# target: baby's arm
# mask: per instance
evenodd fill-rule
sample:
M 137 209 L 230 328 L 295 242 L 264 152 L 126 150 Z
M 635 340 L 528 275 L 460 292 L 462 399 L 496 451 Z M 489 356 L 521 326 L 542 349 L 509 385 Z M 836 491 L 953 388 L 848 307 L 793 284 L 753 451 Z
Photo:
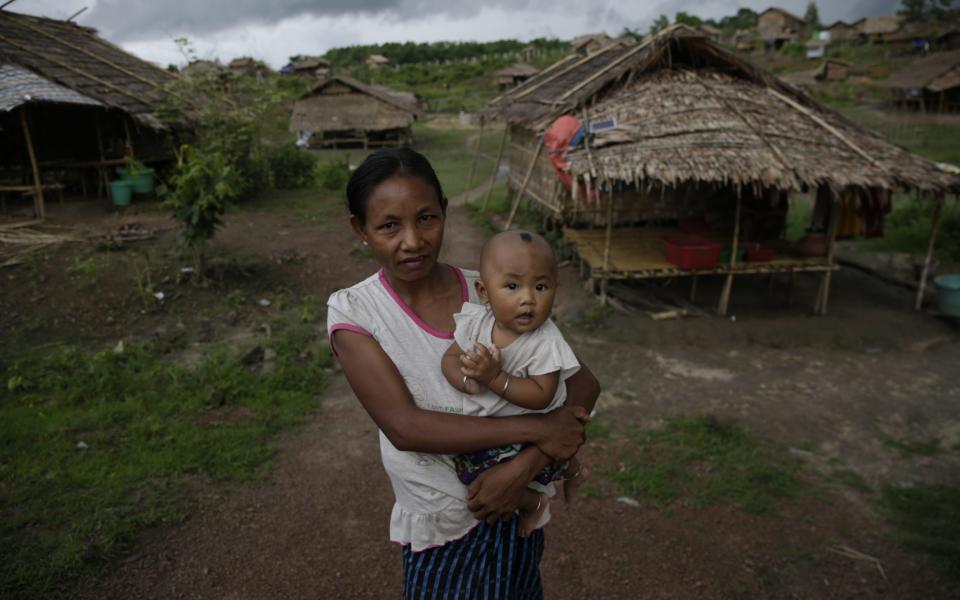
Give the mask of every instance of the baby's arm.
M 512 376 L 501 370 L 500 351 L 494 346 L 489 349 L 478 343 L 472 352 L 461 353 L 459 360 L 461 364 L 460 373 L 477 381 L 508 401 L 515 405 L 534 410 L 542 410 L 548 407 L 555 396 L 559 382 L 560 371 L 525 378 Z M 447 359 L 445 354 L 444 361 L 445 366 Z
M 478 393 L 480 389 L 476 381 L 469 378 L 465 379 L 460 367 L 460 356 L 464 353 L 458 344 L 454 341 L 443 356 L 441 362 L 441 368 L 444 375 L 448 382 L 455 388 L 470 394 Z

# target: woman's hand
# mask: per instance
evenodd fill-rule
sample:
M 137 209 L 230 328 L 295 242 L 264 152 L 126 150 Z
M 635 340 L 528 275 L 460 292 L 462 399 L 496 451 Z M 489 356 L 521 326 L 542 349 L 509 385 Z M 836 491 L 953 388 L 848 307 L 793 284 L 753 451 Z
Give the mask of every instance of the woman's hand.
M 497 465 L 480 474 L 469 486 L 467 492 L 468 507 L 477 519 L 482 519 L 492 524 L 501 518 L 508 521 L 520 504 L 529 483 L 548 462 L 548 458 L 534 447 L 529 447 L 516 456 L 513 460 Z
M 584 424 L 590 420 L 588 412 L 582 406 L 563 406 L 543 416 L 542 421 L 544 428 L 544 433 L 534 442 L 539 450 L 556 462 L 564 462 L 574 456 L 585 441 Z

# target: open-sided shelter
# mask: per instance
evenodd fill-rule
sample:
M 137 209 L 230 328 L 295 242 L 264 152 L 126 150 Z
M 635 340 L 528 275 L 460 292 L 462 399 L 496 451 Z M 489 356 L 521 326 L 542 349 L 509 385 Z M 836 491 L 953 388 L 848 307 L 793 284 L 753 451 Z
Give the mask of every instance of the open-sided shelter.
M 519 84 L 528 79 L 537 73 L 538 69 L 528 64 L 522 63 L 517 63 L 499 70 L 494 73 L 495 83 L 501 91 L 509 89 Z
M 802 37 L 807 25 L 804 19 L 785 10 L 777 7 L 771 7 L 758 14 L 757 29 L 761 37 L 769 48 L 780 48 L 784 43 L 796 41 Z
M 892 100 L 898 107 L 915 108 L 925 112 L 929 110 L 939 112 L 960 111 L 960 50 L 953 51 L 934 53 L 917 61 L 895 73 L 880 84 L 890 90 Z
M 831 273 L 837 268 L 832 255 L 839 217 L 864 207 L 877 210 L 890 200 L 892 191 L 915 190 L 942 204 L 945 194 L 960 191 L 960 178 L 862 128 L 793 87 L 684 26 L 673 26 L 633 47 L 612 47 L 588 57 L 568 57 L 490 103 L 484 117 L 505 119 L 512 141 L 510 186 L 516 193 L 508 227 L 521 197 L 528 197 L 556 222 L 564 224 L 564 236 L 602 290 L 607 280 L 716 275 L 726 277 L 718 312 L 725 313 L 735 274 L 814 272 L 824 274 L 815 310 L 825 313 Z M 730 246 L 729 258 L 707 269 L 683 269 L 667 260 L 660 239 L 685 221 Z M 782 240 L 791 194 L 808 191 L 818 199 L 823 250 L 799 255 Z M 542 136 L 562 118 L 582 120 L 584 142 L 571 151 L 562 148 L 548 157 Z M 777 249 L 776 258 L 763 262 L 742 262 L 737 248 L 745 242 L 769 244 Z
M 294 105 L 290 129 L 309 139 L 309 145 L 319 147 L 335 147 L 361 145 L 365 148 L 404 144 L 411 139 L 411 126 L 418 116 L 419 110 L 414 95 L 378 86 L 368 85 L 345 76 L 335 76 L 319 84 L 299 98 Z
M 156 114 L 162 95 L 170 93 L 163 87 L 177 76 L 134 56 L 98 36 L 95 30 L 71 22 L 25 15 L 0 9 L 0 136 L 0 192 L 34 195 L 34 212 L 39 218 L 44 216 L 44 190 L 62 188 L 65 178 L 85 188 L 88 169 L 98 174 L 99 189 L 105 192 L 108 167 L 123 163 L 130 152 L 143 162 L 168 159 L 173 155 L 166 128 Z

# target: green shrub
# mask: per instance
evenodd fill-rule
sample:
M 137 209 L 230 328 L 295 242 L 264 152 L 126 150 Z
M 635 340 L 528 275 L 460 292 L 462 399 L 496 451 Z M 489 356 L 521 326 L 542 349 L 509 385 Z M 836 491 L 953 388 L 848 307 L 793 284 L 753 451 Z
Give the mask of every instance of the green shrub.
M 349 169 L 345 163 L 337 161 L 332 161 L 325 163 L 317 163 L 315 170 L 316 182 L 322 189 L 333 192 L 342 192 L 349 178 Z
M 274 187 L 281 189 L 296 189 L 310 186 L 316 181 L 316 174 L 315 170 L 317 163 L 315 156 L 306 150 L 301 150 L 292 145 L 285 145 L 270 149 L 267 154 L 267 158 Z

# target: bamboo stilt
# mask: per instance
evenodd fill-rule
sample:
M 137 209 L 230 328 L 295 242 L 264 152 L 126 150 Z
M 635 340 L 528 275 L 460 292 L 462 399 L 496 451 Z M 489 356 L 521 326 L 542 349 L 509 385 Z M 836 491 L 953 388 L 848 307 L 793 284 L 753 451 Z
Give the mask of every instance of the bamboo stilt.
M 509 230 L 511 227 L 518 208 L 519 204 L 522 199 L 528 184 L 535 168 L 543 147 L 543 141 L 541 137 L 538 143 L 537 149 L 534 155 L 521 186 L 514 199 L 511 208 L 504 230 Z
M 828 266 L 832 267 L 834 263 L 834 257 L 836 241 L 836 234 L 841 202 L 835 198 L 831 204 L 831 211 L 830 220 L 828 226 L 828 234 L 829 238 L 828 245 L 827 262 Z M 830 287 L 832 278 L 832 270 L 828 270 L 822 275 L 821 284 L 815 308 L 815 314 L 826 315 Z M 852 197 L 848 200 L 852 201 Z
M 611 248 L 611 243 L 613 223 L 613 212 L 612 208 L 614 204 L 613 195 L 613 186 L 608 181 L 608 202 L 607 219 L 605 240 L 601 286 L 601 304 L 607 305 L 607 297 L 606 292 L 607 288 L 609 264 Z
M 728 273 L 725 280 L 718 307 L 718 312 L 720 316 L 726 316 L 733 283 L 733 273 Z M 735 226 L 733 236 L 732 246 L 731 267 L 735 264 L 737 244 L 739 235 L 742 203 L 742 198 L 739 193 L 737 197 L 735 217 Z
M 497 156 L 485 199 L 481 211 L 485 212 L 488 208 L 492 193 L 494 187 L 501 163 L 509 130 L 509 127 L 505 126 L 500 142 Z
M 36 218 L 41 219 L 45 219 L 45 211 L 43 190 L 36 158 L 26 115 L 26 109 L 25 107 L 20 110 L 21 124 L 26 143 L 34 181 L 34 209 Z
M 936 205 L 933 221 L 932 230 L 925 259 L 915 303 L 915 310 L 921 309 L 931 263 L 935 246 L 935 242 L 942 219 L 943 207 L 945 203 L 945 198 L 941 197 Z
M 463 193 L 469 192 L 472 188 L 472 184 L 477 162 L 481 151 L 481 144 L 485 121 L 481 116 L 480 124 L 480 128 L 477 139 L 476 145 L 476 149 L 474 153 L 469 172 L 466 188 Z

